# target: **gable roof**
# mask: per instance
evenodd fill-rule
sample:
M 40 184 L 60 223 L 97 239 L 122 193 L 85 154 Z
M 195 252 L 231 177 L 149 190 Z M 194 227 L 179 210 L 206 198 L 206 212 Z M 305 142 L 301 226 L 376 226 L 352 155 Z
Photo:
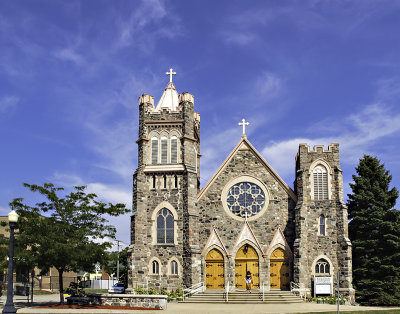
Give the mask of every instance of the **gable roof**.
M 237 153 L 241 148 L 245 147 L 250 150 L 273 177 L 294 201 L 297 202 L 297 197 L 294 192 L 283 180 L 274 170 L 268 163 L 261 155 L 252 145 L 247 139 L 247 138 L 244 134 L 240 141 L 217 170 L 212 177 L 202 189 L 198 192 L 197 200 L 199 201 L 209 188 L 223 171 Z

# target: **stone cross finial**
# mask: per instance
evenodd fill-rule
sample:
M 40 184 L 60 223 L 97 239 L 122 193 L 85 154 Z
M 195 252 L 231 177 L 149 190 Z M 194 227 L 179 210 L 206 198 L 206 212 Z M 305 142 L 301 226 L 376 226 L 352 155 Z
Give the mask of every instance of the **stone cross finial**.
M 242 123 L 238 123 L 238 125 L 243 127 L 243 135 L 245 135 L 245 127 L 249 125 L 250 124 L 249 122 L 245 122 L 245 119 L 242 119 Z
M 170 76 L 170 82 L 172 82 L 172 75 L 176 75 L 176 72 L 173 72 L 173 70 L 171 67 L 169 72 L 165 72 L 167 73 L 165 74 Z

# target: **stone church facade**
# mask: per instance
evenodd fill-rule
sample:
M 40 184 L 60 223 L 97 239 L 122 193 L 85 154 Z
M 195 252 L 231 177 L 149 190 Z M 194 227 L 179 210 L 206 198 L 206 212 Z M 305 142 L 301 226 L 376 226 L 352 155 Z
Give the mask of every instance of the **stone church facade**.
M 352 286 L 351 244 L 348 238 L 347 221 L 347 210 L 343 200 L 343 184 L 339 156 L 339 144 L 334 143 L 325 148 L 321 146 L 310 147 L 301 143 L 295 160 L 295 181 L 293 189 L 286 184 L 243 134 L 235 147 L 205 186 L 200 190 L 200 115 L 194 111 L 194 96 L 186 92 L 179 95 L 173 83 L 171 69 L 169 82 L 158 104 L 154 107 L 154 97 L 144 94 L 139 99 L 138 167 L 133 176 L 133 210 L 131 218 L 131 231 L 129 287 L 143 286 L 172 289 L 188 287 L 202 283 L 206 289 L 225 289 L 229 283 L 230 289 L 245 289 L 244 277 L 249 270 L 252 274 L 254 290 L 259 288 L 289 290 L 292 281 L 312 294 L 315 277 L 332 277 L 336 286 L 336 273 L 340 272 L 341 294 L 354 298 Z

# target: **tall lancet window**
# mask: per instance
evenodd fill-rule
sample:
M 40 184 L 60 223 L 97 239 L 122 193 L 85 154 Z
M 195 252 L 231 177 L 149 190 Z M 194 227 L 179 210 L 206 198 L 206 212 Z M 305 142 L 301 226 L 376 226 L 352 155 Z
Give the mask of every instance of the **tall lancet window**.
M 157 164 L 158 162 L 158 139 L 157 137 L 153 137 L 151 140 L 151 163 L 153 164 Z
M 320 165 L 319 165 L 314 168 L 313 173 L 314 199 L 317 200 L 327 200 L 328 198 L 328 177 L 327 170 L 324 166 Z
M 319 219 L 319 234 L 321 235 L 325 235 L 325 219 L 324 215 L 321 215 Z
M 168 162 L 168 139 L 165 137 L 161 137 L 161 164 L 167 164 Z
M 174 242 L 174 218 L 172 212 L 166 208 L 164 208 L 159 211 L 157 218 L 157 243 L 160 244 L 173 244 Z
M 176 136 L 172 136 L 171 139 L 171 163 L 173 163 L 173 164 L 178 162 L 178 141 Z

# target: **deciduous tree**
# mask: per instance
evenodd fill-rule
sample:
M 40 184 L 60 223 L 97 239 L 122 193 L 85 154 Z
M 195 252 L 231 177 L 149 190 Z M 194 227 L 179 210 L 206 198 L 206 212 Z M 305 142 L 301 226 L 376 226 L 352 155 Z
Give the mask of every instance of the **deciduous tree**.
M 59 278 L 60 304 L 64 304 L 63 291 L 63 273 L 67 271 L 76 271 L 81 270 L 92 271 L 94 263 L 105 261 L 106 249 L 110 247 L 110 243 L 98 240 L 106 238 L 115 238 L 116 228 L 108 224 L 105 215 L 116 216 L 128 212 L 124 204 L 108 204 L 98 201 L 96 193 L 85 193 L 85 186 L 74 187 L 74 191 L 66 194 L 63 188 L 57 187 L 50 183 L 46 183 L 42 186 L 24 183 L 31 191 L 40 193 L 46 199 L 32 207 L 23 203 L 23 199 L 15 199 L 10 205 L 16 208 L 18 213 L 21 217 L 18 224 L 19 230 L 17 238 L 17 245 L 25 248 L 26 255 L 33 256 L 38 267 L 44 272 L 54 267 L 58 270 Z

